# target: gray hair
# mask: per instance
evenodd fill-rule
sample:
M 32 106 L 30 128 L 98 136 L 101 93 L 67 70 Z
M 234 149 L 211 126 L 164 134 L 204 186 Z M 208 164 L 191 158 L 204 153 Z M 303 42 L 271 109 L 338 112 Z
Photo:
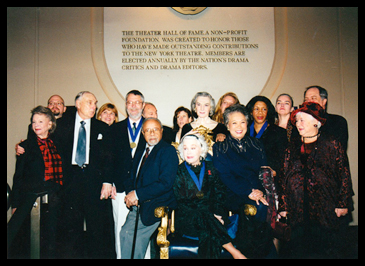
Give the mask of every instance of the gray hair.
M 180 155 L 180 158 L 183 158 L 184 162 L 185 161 L 183 153 L 184 147 L 184 140 L 187 138 L 191 138 L 196 139 L 197 143 L 200 144 L 201 148 L 201 154 L 200 156 L 204 159 L 206 158 L 209 148 L 207 143 L 202 135 L 190 134 L 186 134 L 181 140 L 179 145 L 178 147 L 178 151 Z
M 213 116 L 215 109 L 215 101 L 213 97 L 207 92 L 198 92 L 194 97 L 191 102 L 191 109 L 192 113 L 195 118 L 197 117 L 196 110 L 196 101 L 198 97 L 208 97 L 210 100 L 210 107 L 209 116 Z
M 91 94 L 95 96 L 94 94 L 88 91 L 82 91 L 78 93 L 75 98 L 75 104 L 76 102 L 76 101 L 80 99 L 80 97 L 81 99 L 83 95 L 87 93 Z
M 229 117 L 231 113 L 237 112 L 242 114 L 245 116 L 248 126 L 250 123 L 250 115 L 248 111 L 243 105 L 239 104 L 236 104 L 231 106 L 227 108 L 226 108 L 223 114 L 224 124 L 227 126 L 229 122 Z

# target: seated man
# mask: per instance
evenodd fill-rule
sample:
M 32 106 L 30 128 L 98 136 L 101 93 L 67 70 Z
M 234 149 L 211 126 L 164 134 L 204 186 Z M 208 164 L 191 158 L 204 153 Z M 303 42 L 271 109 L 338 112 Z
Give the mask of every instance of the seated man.
M 154 215 L 154 209 L 160 206 L 176 207 L 176 203 L 172 189 L 177 171 L 178 163 L 178 159 L 175 148 L 161 139 L 163 131 L 161 123 L 157 118 L 148 118 L 144 120 L 142 127 L 142 133 L 146 141 L 146 149 L 136 152 L 130 179 L 126 181 L 125 185 L 127 194 L 125 200 L 127 207 L 131 209 L 124 225 L 121 230 L 120 236 L 121 242 L 121 259 L 128 259 L 132 257 L 132 251 L 135 255 L 132 258 L 139 259 L 143 259 L 151 236 L 157 228 L 160 222 Z

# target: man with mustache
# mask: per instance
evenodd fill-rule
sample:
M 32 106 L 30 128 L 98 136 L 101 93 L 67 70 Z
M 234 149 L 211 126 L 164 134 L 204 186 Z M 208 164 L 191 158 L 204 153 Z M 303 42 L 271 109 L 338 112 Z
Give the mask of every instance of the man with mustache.
M 139 90 L 132 90 L 126 94 L 126 111 L 128 115 L 126 119 L 111 126 L 112 135 L 114 139 L 113 146 L 113 181 L 114 185 L 111 197 L 112 199 L 114 223 L 115 227 L 115 245 L 117 257 L 119 260 L 121 257 L 120 239 L 119 237 L 121 228 L 125 221 L 129 211 L 124 203 L 125 191 L 125 187 L 124 182 L 130 177 L 135 153 L 140 150 L 144 150 L 146 142 L 141 133 L 141 129 L 144 118 L 142 116 L 142 111 L 145 105 L 144 96 Z

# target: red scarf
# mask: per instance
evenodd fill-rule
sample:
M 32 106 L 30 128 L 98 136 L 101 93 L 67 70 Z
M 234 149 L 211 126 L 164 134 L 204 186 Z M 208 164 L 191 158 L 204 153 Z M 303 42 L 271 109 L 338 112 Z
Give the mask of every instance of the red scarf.
M 62 161 L 60 156 L 57 151 L 56 147 L 53 142 L 50 138 L 41 139 L 37 136 L 37 141 L 43 157 L 45 166 L 45 174 L 44 181 L 52 180 L 52 181 L 61 184 L 59 185 L 63 185 L 62 179 L 63 177 L 62 165 Z

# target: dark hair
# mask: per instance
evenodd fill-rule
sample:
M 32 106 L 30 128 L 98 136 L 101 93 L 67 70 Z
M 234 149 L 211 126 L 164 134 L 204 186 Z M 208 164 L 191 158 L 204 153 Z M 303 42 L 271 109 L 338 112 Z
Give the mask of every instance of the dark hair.
M 275 122 L 275 109 L 273 105 L 270 100 L 267 97 L 259 95 L 254 97 L 247 103 L 246 107 L 250 114 L 252 120 L 251 121 L 252 124 L 254 121 L 252 115 L 253 109 L 256 102 L 261 101 L 265 103 L 267 105 L 268 111 L 266 119 L 270 125 L 274 124 Z
M 132 90 L 128 92 L 125 98 L 126 102 L 128 97 L 130 94 L 133 94 L 141 97 L 143 102 L 144 102 L 144 97 L 142 93 L 140 91 L 136 90 Z
M 42 114 L 49 118 L 52 123 L 51 130 L 50 128 L 49 133 L 53 133 L 55 131 L 56 127 L 56 119 L 52 111 L 48 108 L 40 105 L 31 110 L 31 115 L 32 113 L 30 120 L 31 124 L 33 121 L 33 116 L 36 114 Z
M 177 118 L 178 114 L 182 111 L 186 112 L 188 114 L 188 118 L 192 117 L 192 113 L 191 112 L 188 108 L 181 106 L 177 108 L 174 113 L 173 122 L 173 131 L 178 131 L 179 129 L 179 127 L 177 123 Z
M 305 95 L 307 91 L 308 90 L 312 88 L 316 88 L 319 90 L 320 98 L 321 96 L 322 100 L 324 99 L 328 99 L 328 93 L 326 89 L 320 86 L 316 85 L 312 86 L 310 86 L 305 89 L 304 96 L 303 96 L 305 99 Z
M 247 121 L 247 124 L 250 124 L 250 119 L 251 119 L 250 115 L 248 111 L 245 107 L 244 105 L 240 104 L 236 104 L 226 108 L 223 114 L 223 116 L 224 124 L 227 126 L 229 122 L 229 115 L 232 113 L 238 112 L 244 115 Z

